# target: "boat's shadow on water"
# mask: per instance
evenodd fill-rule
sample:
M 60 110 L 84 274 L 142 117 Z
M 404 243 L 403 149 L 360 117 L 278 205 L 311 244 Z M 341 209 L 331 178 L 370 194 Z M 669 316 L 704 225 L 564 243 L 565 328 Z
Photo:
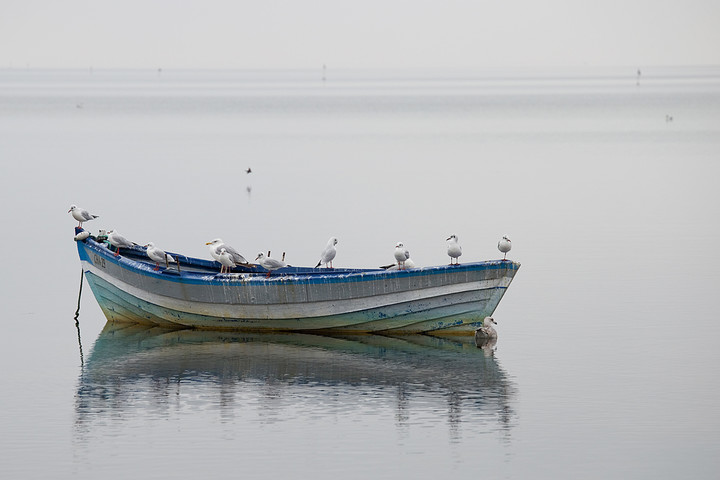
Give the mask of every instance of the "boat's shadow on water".
M 91 423 L 94 418 L 140 414 L 143 408 L 178 410 L 177 404 L 168 400 L 197 395 L 197 391 L 208 388 L 219 397 L 210 401 L 211 407 L 220 409 L 246 408 L 246 402 L 232 402 L 233 397 L 260 396 L 260 403 L 267 401 L 268 408 L 282 403 L 283 396 L 296 408 L 301 402 L 313 409 L 324 402 L 342 410 L 344 403 L 357 405 L 358 395 L 377 397 L 397 410 L 394 417 L 401 423 L 413 417 L 413 413 L 446 415 L 451 425 L 474 419 L 493 424 L 488 429 L 509 430 L 513 424 L 515 388 L 496 359 L 494 344 L 476 345 L 474 337 L 439 337 L 428 335 L 385 336 L 377 335 L 355 335 L 335 336 L 294 333 L 258 333 L 176 330 L 108 323 L 95 342 L 83 365 L 76 396 L 76 412 L 79 425 Z

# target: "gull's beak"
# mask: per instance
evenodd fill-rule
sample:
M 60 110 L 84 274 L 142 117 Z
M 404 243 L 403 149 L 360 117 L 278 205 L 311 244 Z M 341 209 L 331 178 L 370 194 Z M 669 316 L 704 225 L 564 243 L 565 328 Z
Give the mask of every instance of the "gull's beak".
M 206 245 L 209 245 L 213 243 L 214 242 L 206 242 Z

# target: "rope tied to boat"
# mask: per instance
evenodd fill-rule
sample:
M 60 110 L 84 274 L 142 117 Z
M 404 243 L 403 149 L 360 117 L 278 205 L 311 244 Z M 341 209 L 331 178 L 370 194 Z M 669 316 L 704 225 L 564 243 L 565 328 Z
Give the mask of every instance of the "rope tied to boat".
M 77 330 L 80 355 L 81 365 L 84 365 L 84 361 L 81 340 L 81 335 L 79 325 L 79 315 L 81 302 L 81 298 L 83 285 L 84 274 L 84 270 L 81 269 L 81 274 L 79 292 L 78 297 L 77 308 L 74 316 L 75 324 Z

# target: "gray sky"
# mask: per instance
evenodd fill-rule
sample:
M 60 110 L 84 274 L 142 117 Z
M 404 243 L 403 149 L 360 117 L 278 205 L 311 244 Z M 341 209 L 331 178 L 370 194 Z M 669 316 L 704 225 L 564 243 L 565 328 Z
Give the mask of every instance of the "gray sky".
M 252 68 L 315 68 L 324 63 L 331 67 L 458 67 L 577 66 L 720 65 L 720 2 L 716 0 L 473 0 L 367 0 L 351 2 L 339 0 L 192 0 L 0 0 L 0 68 L 29 67 Z

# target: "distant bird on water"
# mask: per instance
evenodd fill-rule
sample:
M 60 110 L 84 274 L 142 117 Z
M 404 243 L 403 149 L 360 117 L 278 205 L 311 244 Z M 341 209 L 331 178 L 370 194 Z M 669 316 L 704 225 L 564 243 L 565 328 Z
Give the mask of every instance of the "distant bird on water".
M 398 263 L 398 268 L 401 269 L 405 267 L 405 262 L 410 258 L 410 254 L 408 250 L 407 250 L 402 242 L 398 242 L 395 247 L 394 256 Z
M 270 277 L 273 270 L 276 270 L 288 266 L 284 261 L 274 259 L 268 256 L 266 257 L 261 251 L 255 259 L 257 262 L 259 259 L 259 264 L 268 271 L 266 277 Z
M 72 205 L 68 211 L 79 223 L 78 227 L 82 227 L 83 222 L 89 221 L 99 217 L 100 216 L 91 214 L 86 210 L 76 206 L 77 205 Z
M 218 260 L 221 264 L 221 269 L 220 273 L 229 273 L 230 269 L 234 268 L 236 266 L 236 262 L 234 261 L 233 256 L 229 253 L 225 247 L 220 247 L 220 252 Z
M 210 254 L 216 261 L 220 262 L 221 249 L 225 248 L 226 252 L 231 256 L 234 263 L 237 264 L 248 264 L 249 262 L 238 252 L 232 247 L 224 243 L 222 239 L 218 238 L 206 243 L 209 247 Z
M 166 264 L 166 267 L 170 263 L 177 263 L 175 259 L 164 251 L 154 246 L 154 242 L 150 242 L 144 246 L 147 248 L 146 253 L 148 257 L 156 263 L 155 271 L 159 270 L 161 262 Z
M 475 336 L 476 342 L 480 340 L 496 339 L 498 335 L 496 330 L 494 329 L 492 325 L 497 325 L 497 322 L 490 316 L 484 318 L 483 325 L 475 330 Z
M 107 231 L 107 240 L 112 246 L 116 247 L 115 256 L 119 256 L 119 248 L 130 248 L 136 244 L 128 240 L 118 232 L 114 230 Z
M 315 268 L 321 267 L 321 264 L 325 264 L 327 268 L 332 268 L 332 261 L 335 257 L 337 252 L 335 245 L 337 245 L 338 241 L 337 237 L 331 237 L 328 241 L 327 245 L 321 255 L 321 258 Z
M 506 258 L 506 254 L 510 251 L 512 247 L 511 242 L 507 235 L 506 235 L 502 237 L 502 238 L 498 243 L 498 248 L 500 252 L 504 254 L 504 261 Z
M 451 258 L 451 266 L 453 263 L 453 259 L 455 260 L 455 264 L 459 264 L 459 258 L 462 254 L 462 247 L 459 245 L 457 236 L 453 234 L 447 240 L 448 243 L 447 248 L 447 253 Z

